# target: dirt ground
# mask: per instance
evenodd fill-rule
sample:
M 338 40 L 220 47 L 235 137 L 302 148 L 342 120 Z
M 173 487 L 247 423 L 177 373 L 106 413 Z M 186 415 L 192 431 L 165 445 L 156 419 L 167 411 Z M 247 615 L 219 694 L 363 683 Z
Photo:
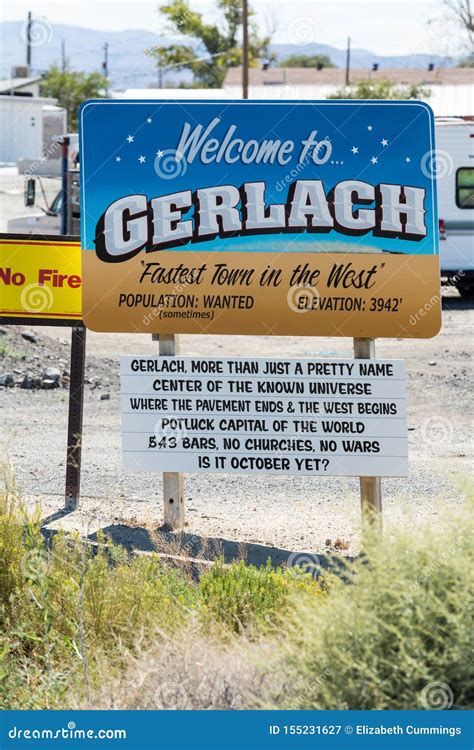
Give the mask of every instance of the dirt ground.
M 26 373 L 39 376 L 44 366 L 58 367 L 65 375 L 62 386 L 53 390 L 23 390 L 18 387 L 0 388 L 1 421 L 0 442 L 3 458 L 11 463 L 19 486 L 31 505 L 40 500 L 47 527 L 62 526 L 94 535 L 99 527 L 107 530 L 116 538 L 147 548 L 141 529 L 161 526 L 161 474 L 124 474 L 121 469 L 119 382 L 119 355 L 156 353 L 158 345 L 149 335 L 97 334 L 88 331 L 82 467 L 82 497 L 79 509 L 63 515 L 68 399 L 67 379 L 70 334 L 67 328 L 35 328 L 36 344 L 23 339 L 24 327 L 2 326 L 0 372 L 13 372 L 18 383 Z M 472 374 L 470 363 L 473 305 L 448 289 L 443 300 L 443 331 L 432 340 L 378 340 L 376 353 L 381 357 L 407 360 L 410 479 L 382 479 L 385 527 L 404 525 L 415 529 L 427 522 L 435 525 L 446 508 L 454 515 L 463 497 L 467 477 L 472 471 Z M 255 553 L 267 554 L 259 545 L 301 552 L 323 553 L 339 546 L 355 553 L 360 541 L 359 487 L 357 478 L 208 475 L 185 476 L 187 535 L 191 543 L 211 537 L 224 548 L 235 543 L 251 544 Z M 352 339 L 268 337 L 181 336 L 181 354 L 302 357 L 352 357 Z

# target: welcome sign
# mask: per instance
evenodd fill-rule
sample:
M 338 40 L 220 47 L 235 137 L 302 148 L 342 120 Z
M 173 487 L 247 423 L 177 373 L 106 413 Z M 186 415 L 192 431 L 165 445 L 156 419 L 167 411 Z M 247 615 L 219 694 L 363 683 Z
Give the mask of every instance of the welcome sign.
M 352 336 L 357 337 L 430 337 L 440 328 L 440 308 L 436 197 L 432 166 L 434 157 L 433 115 L 428 106 L 420 102 L 336 101 L 307 102 L 213 101 L 105 101 L 87 101 L 80 113 L 84 321 L 92 330 L 179 333 Z

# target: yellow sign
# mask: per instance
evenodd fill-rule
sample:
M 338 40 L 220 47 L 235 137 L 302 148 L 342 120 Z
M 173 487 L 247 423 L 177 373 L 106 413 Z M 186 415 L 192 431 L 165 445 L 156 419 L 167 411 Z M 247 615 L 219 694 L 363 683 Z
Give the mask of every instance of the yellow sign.
M 14 239 L 7 236 L 0 236 L 0 317 L 33 319 L 82 320 L 82 307 L 81 292 L 82 280 L 80 243 L 68 239 L 56 238 L 27 237 Z

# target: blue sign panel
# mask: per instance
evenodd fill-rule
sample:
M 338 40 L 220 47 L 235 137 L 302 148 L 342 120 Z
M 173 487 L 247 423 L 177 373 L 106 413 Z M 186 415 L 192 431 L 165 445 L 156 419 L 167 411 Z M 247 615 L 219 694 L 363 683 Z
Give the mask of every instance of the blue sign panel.
M 383 277 L 393 276 L 397 299 L 403 297 L 401 284 L 410 272 L 405 262 L 402 270 L 400 255 L 413 257 L 415 273 L 423 275 L 427 287 L 412 305 L 395 304 L 391 320 L 401 315 L 406 322 L 438 284 L 436 192 L 433 173 L 434 133 L 432 112 L 425 103 L 410 101 L 143 101 L 88 101 L 80 111 L 80 135 L 85 318 L 97 326 L 105 313 L 102 291 L 139 264 L 149 264 L 149 273 L 140 279 L 135 272 L 121 295 L 151 292 L 152 272 L 167 264 L 175 269 L 177 256 L 195 270 L 183 280 L 186 285 L 216 290 L 212 280 L 216 253 L 222 254 L 226 266 L 232 256 L 235 269 L 254 268 L 260 275 L 268 264 L 281 271 L 280 284 L 289 294 L 298 259 L 315 264 L 314 254 L 323 256 L 315 269 L 318 295 L 330 289 L 334 258 L 352 263 L 354 272 L 346 286 L 341 280 L 336 289 L 345 296 L 357 287 L 357 277 L 366 292 Z M 132 306 L 108 296 L 116 311 L 132 307 L 135 326 L 142 299 Z M 251 332 L 255 304 L 238 318 L 248 318 L 241 332 Z M 405 335 L 426 335 L 426 320 Z M 369 256 L 384 264 L 370 275 Z M 188 324 L 181 317 L 177 330 L 190 330 Z M 204 259 L 205 270 L 193 262 L 193 256 Z M 266 288 L 263 304 L 274 305 Z M 328 334 L 323 313 L 317 321 Z M 396 335 L 389 325 L 389 332 L 377 335 Z M 202 299 L 194 307 L 202 309 Z

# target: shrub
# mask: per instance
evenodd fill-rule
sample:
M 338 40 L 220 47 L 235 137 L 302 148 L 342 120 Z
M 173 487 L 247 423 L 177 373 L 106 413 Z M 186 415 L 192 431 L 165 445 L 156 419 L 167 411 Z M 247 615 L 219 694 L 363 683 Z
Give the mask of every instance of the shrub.
M 115 546 L 99 535 L 95 548 L 77 536 L 59 534 L 45 547 L 38 514 L 28 517 L 9 478 L 0 494 L 0 708 L 141 707 L 191 707 L 195 708 L 256 707 L 318 709 L 368 709 L 437 707 L 437 701 L 463 709 L 473 703 L 474 683 L 471 659 L 473 518 L 469 513 L 459 514 L 451 526 L 412 535 L 398 534 L 368 541 L 364 554 L 354 564 L 339 560 L 339 573 L 326 573 L 323 586 L 307 574 L 291 569 L 256 568 L 241 561 L 226 566 L 220 559 L 195 584 L 187 574 L 167 565 L 157 554 L 130 558 L 122 547 Z
M 0 493 L 0 633 L 3 628 L 3 620 L 12 595 L 21 587 L 24 577 L 22 562 L 26 554 L 41 544 L 41 535 L 39 525 L 39 515 L 35 514 L 32 518 L 28 518 L 25 510 L 10 472 L 4 467 L 0 467 L 0 479 L 2 486 Z
M 246 565 L 244 561 L 234 562 L 226 567 L 221 559 L 215 563 L 210 570 L 203 574 L 200 581 L 200 590 L 204 608 L 204 617 L 222 625 L 231 632 L 238 633 L 250 629 L 265 630 L 283 618 L 289 607 L 293 595 L 297 592 L 304 592 L 313 594 L 322 592 L 321 586 L 309 575 L 293 570 L 272 569 L 269 560 L 264 568 L 258 568 L 252 565 Z
M 396 86 L 391 80 L 385 78 L 374 80 L 368 78 L 359 80 L 356 84 L 340 89 L 326 98 L 331 99 L 355 99 L 366 100 L 370 99 L 387 100 L 425 99 L 430 97 L 431 93 L 429 89 L 422 85 L 417 84 Z
M 472 548 L 473 517 L 465 513 L 447 530 L 432 529 L 416 536 L 399 534 L 378 544 L 373 540 L 369 542 L 364 557 L 347 570 L 346 583 L 335 576 L 328 578 L 329 595 L 319 600 L 304 598 L 295 603 L 289 639 L 289 646 L 285 647 L 284 666 L 288 684 L 275 700 L 281 708 L 322 709 L 390 709 L 431 708 L 438 701 L 447 707 L 466 708 L 474 702 L 474 681 L 472 663 Z
M 119 670 L 128 656 L 139 645 L 143 647 L 155 640 L 159 631 L 175 631 L 186 622 L 188 609 L 197 601 L 197 586 L 176 570 L 165 565 L 156 554 L 129 559 L 124 549 L 110 544 L 101 535 L 95 548 L 77 536 L 56 535 L 47 548 L 40 530 L 39 515 L 30 520 L 24 512 L 17 494 L 9 482 L 0 495 L 0 708 L 61 707 L 73 685 L 76 693 L 86 695 L 96 682 L 106 660 L 110 671 Z

